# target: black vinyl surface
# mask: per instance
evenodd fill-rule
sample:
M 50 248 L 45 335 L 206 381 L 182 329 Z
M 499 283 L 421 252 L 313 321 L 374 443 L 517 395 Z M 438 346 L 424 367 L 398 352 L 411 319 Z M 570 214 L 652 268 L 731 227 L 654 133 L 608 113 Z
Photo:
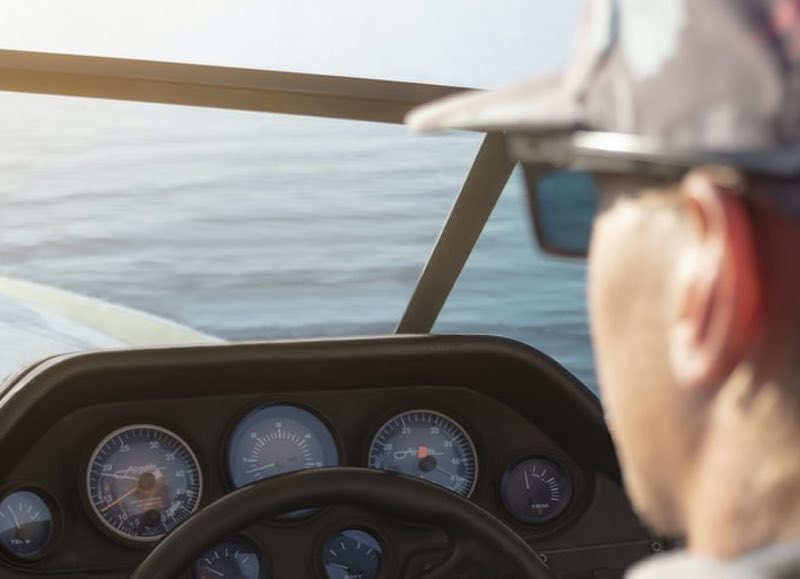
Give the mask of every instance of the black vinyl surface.
M 175 432 L 193 448 L 205 479 L 200 509 L 232 491 L 225 464 L 228 439 L 238 421 L 256 407 L 269 403 L 298 405 L 319 416 L 334 434 L 341 466 L 367 466 L 370 441 L 386 419 L 406 410 L 424 409 L 446 414 L 467 430 L 475 445 L 480 467 L 470 501 L 506 523 L 546 558 L 552 573 L 559 577 L 619 576 L 629 564 L 650 552 L 653 540 L 640 526 L 624 495 L 611 442 L 595 397 L 554 361 L 528 346 L 506 339 L 475 336 L 398 336 L 359 339 L 260 343 L 111 351 L 63 356 L 47 360 L 5 385 L 0 395 L 0 487 L 24 484 L 41 489 L 55 499 L 63 525 L 52 550 L 43 559 L 31 563 L 0 557 L 0 577 L 44 577 L 56 572 L 68 577 L 128 577 L 152 547 L 128 544 L 104 530 L 88 507 L 84 483 L 90 453 L 108 433 L 130 424 L 154 424 Z M 320 544 L 338 529 L 363 528 L 379 537 L 386 552 L 382 578 L 435 561 L 446 552 L 447 540 L 444 533 L 374 512 L 332 505 L 298 520 L 266 521 L 241 531 L 263 552 L 271 577 L 302 575 L 322 579 Z M 528 455 L 552 459 L 569 472 L 575 486 L 569 507 L 554 520 L 540 525 L 520 523 L 508 514 L 499 498 L 499 483 L 506 469 Z

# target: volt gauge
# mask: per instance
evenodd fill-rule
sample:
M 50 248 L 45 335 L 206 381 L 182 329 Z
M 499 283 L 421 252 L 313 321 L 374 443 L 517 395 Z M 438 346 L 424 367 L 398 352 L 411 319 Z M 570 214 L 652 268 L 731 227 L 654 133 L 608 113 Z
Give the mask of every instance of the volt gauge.
M 380 575 L 383 562 L 383 550 L 377 538 L 367 531 L 356 529 L 346 529 L 334 534 L 327 539 L 323 546 L 322 553 L 322 562 L 325 573 L 328 579 L 377 579 Z
M 206 552 L 195 562 L 192 575 L 193 579 L 263 579 L 267 577 L 264 560 L 261 552 L 251 541 L 241 537 L 235 537 L 222 542 Z

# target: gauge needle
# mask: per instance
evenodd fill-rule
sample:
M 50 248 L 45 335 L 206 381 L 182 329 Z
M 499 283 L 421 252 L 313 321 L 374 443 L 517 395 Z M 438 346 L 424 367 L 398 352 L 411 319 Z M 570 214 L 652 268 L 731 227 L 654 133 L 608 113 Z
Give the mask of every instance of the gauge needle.
M 9 512 L 11 513 L 15 523 L 17 530 L 21 530 L 21 526 L 17 517 L 12 508 L 9 505 Z
M 428 450 L 427 446 L 419 446 L 417 455 L 419 459 L 425 458 L 428 454 Z
M 246 471 L 246 474 L 251 474 L 257 472 L 274 467 L 277 465 L 275 463 L 271 463 L 269 464 L 268 464 L 257 467 L 251 469 Z
M 101 514 L 106 512 L 137 491 L 140 488 L 137 486 L 135 486 L 111 503 L 106 506 L 102 509 L 100 511 Z
M 328 565 L 342 570 L 349 571 L 351 571 L 349 567 L 345 565 L 333 562 L 329 562 Z
M 437 466 L 436 469 L 437 470 L 451 477 L 455 476 L 450 472 L 443 468 L 439 466 Z

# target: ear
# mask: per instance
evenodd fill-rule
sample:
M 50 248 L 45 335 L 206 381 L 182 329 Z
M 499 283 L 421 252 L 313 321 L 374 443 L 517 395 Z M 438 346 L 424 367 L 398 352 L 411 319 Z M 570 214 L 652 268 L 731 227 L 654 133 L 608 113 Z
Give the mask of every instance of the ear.
M 732 190 L 737 186 L 729 171 L 695 170 L 682 181 L 681 190 L 690 224 L 682 250 L 672 295 L 674 299 L 669 342 L 671 364 L 678 382 L 687 387 L 706 390 L 720 384 L 747 355 L 761 312 L 762 279 L 757 258 L 754 227 L 744 200 Z

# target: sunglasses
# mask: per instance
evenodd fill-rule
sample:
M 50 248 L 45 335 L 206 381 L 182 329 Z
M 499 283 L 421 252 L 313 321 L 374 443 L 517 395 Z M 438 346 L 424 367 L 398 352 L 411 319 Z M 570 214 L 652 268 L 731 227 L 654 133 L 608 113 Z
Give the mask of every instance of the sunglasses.
M 602 194 L 608 191 L 609 177 L 625 176 L 634 179 L 637 191 L 671 191 L 669 184 L 678 184 L 692 168 L 700 166 L 723 166 L 735 169 L 748 177 L 768 180 L 792 185 L 792 194 L 775 196 L 770 202 L 781 209 L 800 214 L 800 149 L 786 149 L 752 152 L 677 151 L 641 137 L 609 133 L 578 132 L 567 135 L 533 136 L 507 135 L 507 148 L 510 157 L 522 165 L 532 219 L 538 243 L 545 252 L 555 255 L 573 257 L 585 257 L 588 252 L 594 219 L 601 205 Z

